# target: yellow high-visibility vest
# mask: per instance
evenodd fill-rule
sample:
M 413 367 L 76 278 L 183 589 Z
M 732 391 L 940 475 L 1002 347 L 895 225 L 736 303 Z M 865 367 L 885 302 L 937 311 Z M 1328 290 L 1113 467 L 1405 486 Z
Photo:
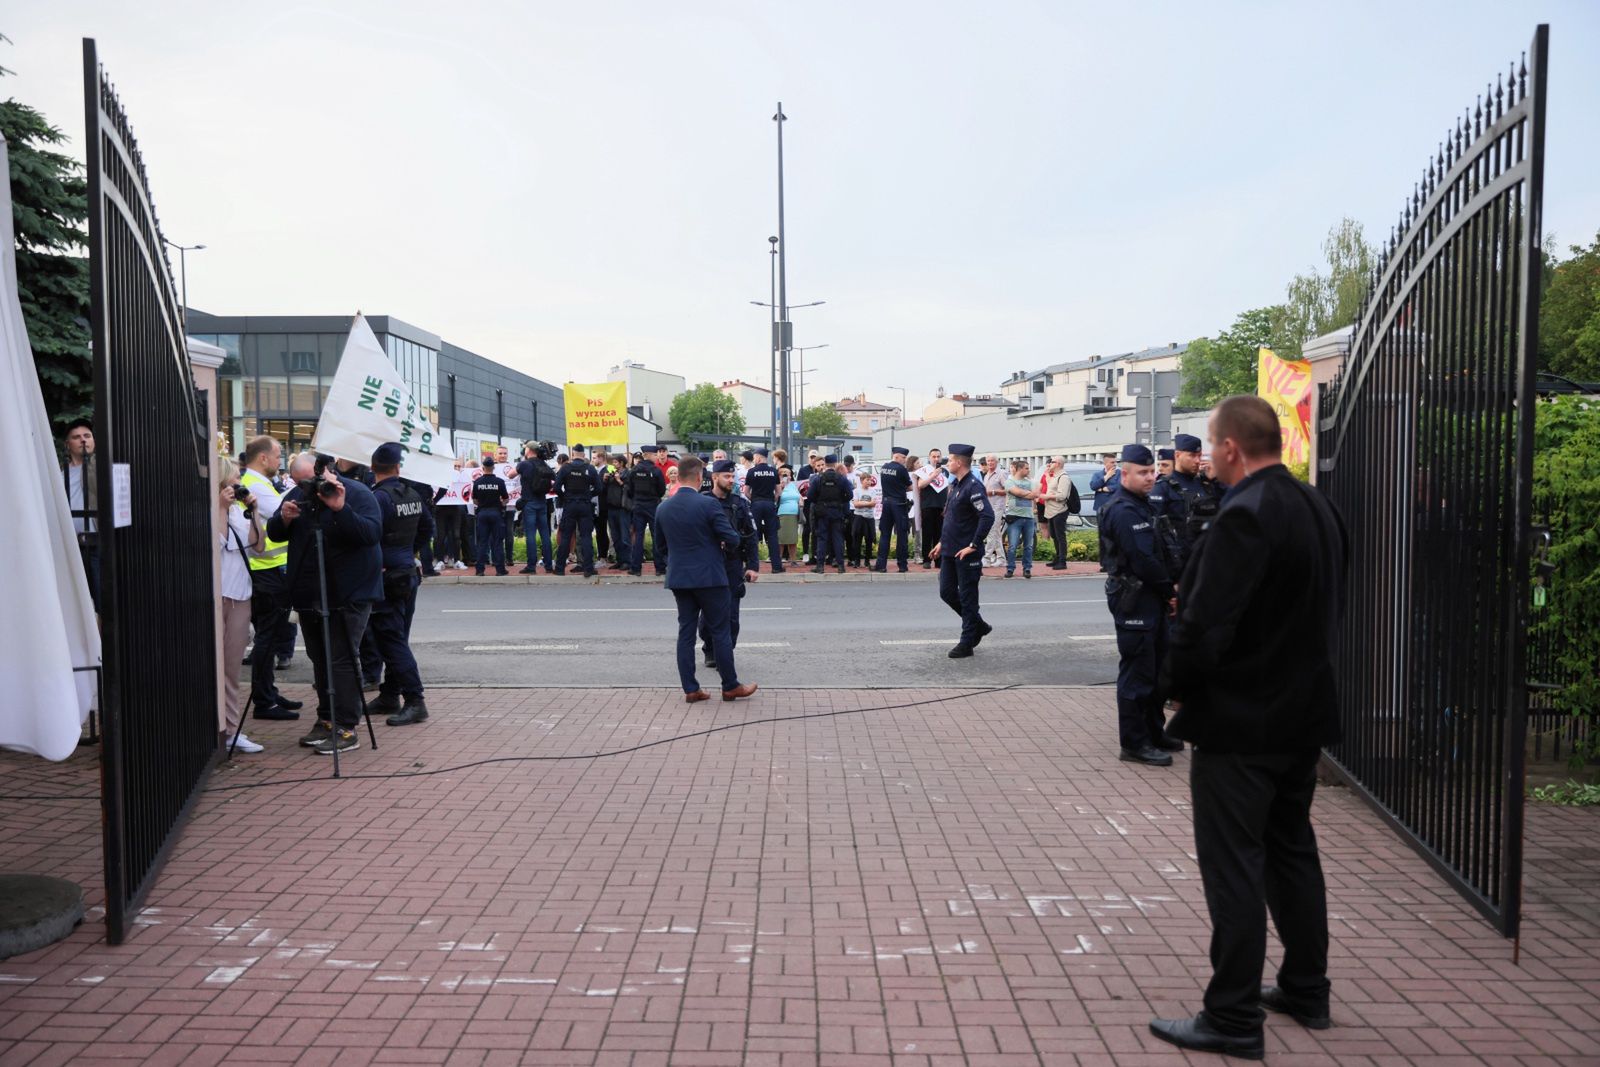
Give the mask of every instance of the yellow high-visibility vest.
M 274 541 L 267 538 L 263 528 L 261 545 L 258 551 L 246 552 L 249 569 L 253 571 L 273 569 L 285 566 L 287 559 L 287 541 Z M 254 470 L 246 470 L 241 478 L 241 483 L 255 496 L 269 494 L 275 499 L 279 499 L 280 495 L 270 481 Z

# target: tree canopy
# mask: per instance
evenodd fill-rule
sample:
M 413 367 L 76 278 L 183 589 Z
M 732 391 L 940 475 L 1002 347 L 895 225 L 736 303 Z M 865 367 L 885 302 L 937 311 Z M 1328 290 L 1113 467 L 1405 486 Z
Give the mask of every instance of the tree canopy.
M 672 430 L 678 439 L 686 441 L 691 435 L 700 438 L 702 443 L 721 434 L 739 435 L 745 432 L 745 424 L 738 400 L 733 395 L 723 392 L 710 382 L 703 382 L 675 396 L 670 407 L 668 417 Z M 718 446 L 729 447 L 729 442 L 718 440 Z
M 1546 288 L 1540 305 L 1539 344 L 1539 362 L 1542 369 L 1585 382 L 1600 381 L 1600 232 L 1590 247 L 1571 246 L 1572 257 L 1554 264 L 1547 274 Z
M 1241 312 L 1230 328 L 1221 332 L 1214 338 L 1199 338 L 1192 341 L 1180 358 L 1182 386 L 1177 402 L 1181 406 L 1202 408 L 1211 406 L 1230 395 L 1256 393 L 1258 350 L 1262 347 L 1272 348 L 1281 335 L 1288 312 L 1282 304 Z
M 804 409 L 799 414 L 802 437 L 840 437 L 846 435 L 846 422 L 831 403 L 820 403 Z
M 65 136 L 34 109 L 11 98 L 0 103 L 0 131 L 8 145 L 20 302 L 47 410 L 55 426 L 62 429 L 72 419 L 93 414 L 93 378 L 89 339 L 89 267 L 86 255 L 87 184 L 78 163 L 66 155 L 48 149 L 65 141 Z M 0 66 L 0 75 L 10 73 Z

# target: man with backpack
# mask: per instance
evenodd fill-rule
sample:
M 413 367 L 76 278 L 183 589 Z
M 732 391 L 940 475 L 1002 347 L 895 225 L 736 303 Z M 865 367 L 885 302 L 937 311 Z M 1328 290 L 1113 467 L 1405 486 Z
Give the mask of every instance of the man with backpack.
M 811 504 L 815 524 L 813 573 L 823 573 L 826 561 L 831 558 L 837 566 L 838 573 L 845 574 L 845 528 L 848 520 L 853 488 L 847 476 L 839 467 L 837 454 L 829 454 L 824 458 L 822 469 L 811 478 L 807 497 Z
M 1065 471 L 1065 456 L 1057 455 L 1052 458 L 1047 468 L 1047 485 L 1042 503 L 1045 517 L 1053 544 L 1054 558 L 1048 567 L 1059 570 L 1065 569 L 1067 560 L 1067 543 L 1066 528 L 1070 515 L 1079 513 L 1081 502 L 1078 492 L 1070 477 Z
M 517 464 L 516 470 L 522 490 L 520 500 L 526 543 L 527 564 L 520 573 L 533 574 L 536 570 L 536 559 L 541 560 L 547 574 L 552 572 L 551 518 L 547 496 L 553 486 L 554 474 L 547 461 L 547 454 L 542 447 L 527 445 L 524 449 L 524 459 Z M 536 535 L 540 543 L 540 554 L 536 557 Z

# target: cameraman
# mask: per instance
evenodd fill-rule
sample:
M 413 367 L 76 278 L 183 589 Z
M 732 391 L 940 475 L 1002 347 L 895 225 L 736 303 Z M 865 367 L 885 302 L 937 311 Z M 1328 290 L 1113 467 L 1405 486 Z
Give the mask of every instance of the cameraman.
M 355 731 L 362 712 L 361 678 L 357 664 L 358 647 L 374 603 L 382 600 L 382 518 L 373 492 L 358 481 L 339 475 L 328 458 L 301 453 L 289 465 L 294 484 L 265 528 L 268 539 L 288 542 L 288 589 L 290 601 L 299 615 L 319 697 L 317 725 L 299 742 L 323 755 L 358 747 Z M 323 560 L 317 559 L 316 532 L 322 531 Z M 326 590 L 320 578 L 325 571 Z
M 287 594 L 287 545 L 265 535 L 265 527 L 280 508 L 281 496 L 271 479 L 279 469 L 282 453 L 280 443 L 267 434 L 249 440 L 241 457 L 241 469 L 236 496 L 241 509 L 248 507 L 254 534 L 246 539 L 246 559 L 252 584 L 251 620 L 256 636 L 256 650 L 251 659 L 251 693 L 254 718 L 264 720 L 298 720 L 301 702 L 285 699 L 276 687 L 273 660 L 288 630 L 290 606 Z
M 423 722 L 428 718 L 419 671 L 408 641 L 419 583 L 417 555 L 433 535 L 433 521 L 426 505 L 427 496 L 399 475 L 403 452 L 398 443 L 385 443 L 372 454 L 373 491 L 382 519 L 383 601 L 373 607 L 369 628 L 384 666 L 380 694 L 369 710 L 390 712 L 386 724 L 400 726 Z

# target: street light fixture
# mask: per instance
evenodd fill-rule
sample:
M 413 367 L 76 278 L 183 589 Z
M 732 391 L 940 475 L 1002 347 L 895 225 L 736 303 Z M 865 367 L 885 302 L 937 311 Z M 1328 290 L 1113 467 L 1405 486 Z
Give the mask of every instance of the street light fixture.
M 170 247 L 180 251 L 181 302 L 182 306 L 180 315 L 182 328 L 186 338 L 187 336 L 187 299 L 186 276 L 186 252 L 192 250 L 204 250 L 207 246 L 203 243 L 187 246 L 179 244 L 163 237 L 163 241 Z
M 888 386 L 887 389 L 898 391 L 902 392 L 901 423 L 905 418 L 907 407 L 907 401 L 906 397 L 907 391 L 905 387 L 892 386 Z M 891 424 L 891 449 L 896 442 L 896 435 L 895 431 L 898 424 Z
M 789 306 L 789 310 L 825 305 L 826 301 L 817 301 L 808 303 Z M 777 308 L 777 305 L 765 302 L 753 301 L 749 301 L 752 305 L 757 306 L 773 308 Z
M 806 372 L 804 366 L 804 355 L 807 351 L 830 347 L 827 343 L 805 347 L 795 346 L 790 351 L 800 352 L 800 358 L 798 375 L 799 393 L 798 403 L 800 412 L 805 410 L 804 399 L 804 377 Z

